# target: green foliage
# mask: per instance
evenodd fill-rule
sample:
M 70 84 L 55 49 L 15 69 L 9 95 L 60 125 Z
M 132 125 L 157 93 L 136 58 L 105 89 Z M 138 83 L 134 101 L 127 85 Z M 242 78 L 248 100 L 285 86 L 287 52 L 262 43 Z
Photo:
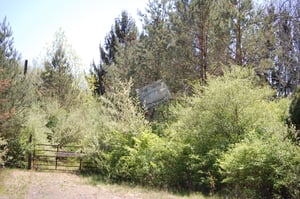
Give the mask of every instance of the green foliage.
M 6 144 L 7 144 L 5 140 L 1 137 L 0 138 L 0 164 L 1 166 L 4 165 L 4 156 L 5 156 L 7 151 Z M 7 100 L 3 99 L 0 99 L 1 104 L 0 107 L 0 124 L 4 121 L 9 117 L 10 117 L 10 114 L 5 112 L 2 112 L 2 103 L 3 103 Z M 4 80 L 0 80 L 0 93 L 8 87 L 9 83 L 8 81 Z M 0 128 L 1 130 L 1 125 Z M 1 133 L 0 135 L 1 136 Z
M 299 167 L 300 160 L 299 151 L 299 147 L 296 147 L 288 141 L 283 139 L 283 137 L 277 132 L 260 136 L 258 132 L 252 131 L 242 142 L 233 145 L 231 149 L 224 153 L 220 161 L 221 172 L 224 177 L 223 183 L 228 187 L 230 195 L 242 198 L 296 198 L 300 195 L 299 188 L 299 176 L 300 172 Z
M 122 82 L 116 79 L 113 86 L 112 84 L 110 93 L 105 96 L 103 96 L 98 99 L 100 104 L 100 110 L 102 115 L 105 119 L 104 125 L 111 131 L 118 131 L 124 133 L 137 134 L 147 126 L 147 122 L 144 117 L 144 114 L 137 99 L 131 96 L 132 88 L 132 81 L 130 80 L 127 82 Z
M 181 142 L 185 145 L 188 152 L 186 161 L 189 165 L 186 172 L 191 173 L 190 181 L 193 186 L 206 192 L 213 191 L 220 186 L 221 178 L 217 164 L 217 159 L 231 144 L 236 143 L 243 139 L 247 133 L 254 129 L 258 132 L 286 132 L 286 128 L 284 128 L 282 118 L 277 118 L 282 115 L 282 111 L 277 110 L 278 114 L 275 114 L 271 111 L 266 111 L 268 106 L 274 106 L 271 97 L 273 92 L 266 87 L 257 85 L 255 80 L 255 76 L 251 69 L 237 67 L 233 66 L 230 70 L 224 71 L 224 76 L 215 78 L 210 77 L 207 82 L 207 86 L 196 86 L 194 92 L 194 96 L 186 99 L 187 104 L 183 105 L 179 105 L 173 110 L 177 116 L 177 120 L 170 128 L 171 134 L 179 143 Z
M 66 36 L 62 30 L 59 30 L 56 34 L 52 46 L 48 50 L 47 55 L 45 59 L 44 66 L 44 71 L 41 73 L 42 85 L 41 84 L 42 89 L 41 90 L 44 97 L 50 97 L 54 99 L 54 100 L 58 100 L 61 105 L 67 108 L 72 107 L 76 102 L 76 97 L 79 93 L 78 85 L 77 87 L 75 77 L 76 71 L 76 64 L 77 58 L 74 51 L 73 52 L 71 46 L 68 45 Z
M 15 98 L 19 95 L 12 92 L 17 91 L 18 83 L 17 84 L 18 74 L 19 70 L 18 61 L 18 55 L 16 51 L 13 46 L 12 32 L 5 18 L 0 25 L 0 87 L 0 97 L 1 101 L 0 108 L 0 131 L 2 136 L 9 138 L 10 130 L 12 130 L 10 127 L 10 121 L 12 121 L 16 111 L 16 106 L 14 106 Z
M 4 21 L 0 23 L 0 137 L 6 141 L 6 155 L 4 156 L 5 166 L 20 166 L 23 157 L 21 157 L 23 150 L 21 146 L 20 136 L 22 125 L 26 118 L 25 108 L 29 106 L 31 100 L 27 92 L 29 89 L 29 83 L 24 77 L 19 63 L 20 59 L 20 54 L 14 49 L 14 43 L 12 35 L 12 31 L 8 23 L 4 17 Z M 0 149 L 3 150 L 3 145 Z
M 7 144 L 5 140 L 0 137 L 0 166 L 3 166 L 5 162 L 4 163 L 4 158 L 7 152 L 6 144 Z
M 47 122 L 45 126 L 48 128 L 48 132 L 46 132 L 48 140 L 52 143 L 55 144 L 65 145 L 69 143 L 78 143 L 82 134 L 83 129 L 81 123 L 80 124 L 81 118 L 81 114 L 77 112 L 79 111 L 77 110 L 73 110 L 69 113 L 62 107 L 56 102 L 51 103 L 47 103 L 47 104 L 45 108 L 45 117 L 47 118 Z
M 290 131 L 290 137 L 293 141 L 299 145 L 300 143 L 300 118 L 300 88 L 298 88 L 298 89 L 293 95 L 292 101 L 289 108 L 289 113 L 288 122 L 291 128 Z
M 122 46 L 123 48 L 132 41 L 136 39 L 137 37 L 137 28 L 134 19 L 129 15 L 127 11 L 122 11 L 121 15 L 117 18 L 116 17 L 115 22 L 110 31 L 105 38 L 105 41 L 103 46 L 100 45 L 100 51 L 101 59 L 104 64 L 108 66 L 116 63 L 116 58 L 118 50 L 118 46 Z
M 101 95 L 105 94 L 106 86 L 106 80 L 105 76 L 106 72 L 102 64 L 99 64 L 98 66 L 93 62 L 91 66 L 90 72 L 89 76 L 86 76 L 86 79 L 88 83 L 89 87 L 89 88 L 93 93 L 95 95 Z
M 148 132 L 144 132 L 139 135 L 133 138 L 134 142 L 132 146 L 125 146 L 126 154 L 121 158 L 120 163 L 120 171 L 124 178 L 136 183 L 149 186 L 162 187 L 167 187 L 169 183 L 169 174 L 168 167 L 174 155 L 169 143 L 165 140 L 152 133 Z
M 234 146 L 239 146 L 252 135 L 259 137 L 257 145 L 264 147 L 261 152 L 253 153 L 253 157 L 269 157 L 268 145 L 272 148 L 271 142 L 287 150 L 292 145 L 283 139 L 287 136 L 287 128 L 284 124 L 289 104 L 289 99 L 273 100 L 273 91 L 257 82 L 256 76 L 252 69 L 233 66 L 225 72 L 223 77 L 209 77 L 206 86 L 195 85 L 193 96 L 185 98 L 181 104 L 177 104 L 171 114 L 173 121 L 155 122 L 149 129 L 140 111 L 137 104 L 130 96 L 131 81 L 127 84 L 116 82 L 115 87 L 111 88 L 110 95 L 99 97 L 98 102 L 98 109 L 92 114 L 99 119 L 94 125 L 93 129 L 83 142 L 89 158 L 99 170 L 97 171 L 109 180 L 116 181 L 125 181 L 150 186 L 181 190 L 195 190 L 213 194 L 225 187 L 235 186 L 239 188 L 241 196 L 251 196 L 263 188 L 271 189 L 270 193 L 277 196 L 297 194 L 297 183 L 294 179 L 298 172 L 295 166 L 298 160 L 293 151 L 287 159 L 275 159 L 279 154 L 274 154 L 270 159 L 264 160 L 261 166 L 263 173 L 253 177 L 245 170 L 245 179 L 259 178 L 257 187 L 250 187 L 250 182 L 239 179 L 235 176 L 231 178 L 237 181 L 229 181 L 231 173 L 225 172 L 235 167 L 226 167 L 224 162 L 231 162 L 227 159 L 234 151 Z M 264 178 L 272 175 L 278 177 L 278 173 L 272 171 L 273 166 L 283 165 L 281 161 L 286 161 L 285 165 L 279 168 L 280 175 L 289 177 L 281 177 L 276 180 L 269 180 Z M 245 186 L 237 186 L 236 182 L 245 183 Z M 243 166 L 244 162 L 238 161 L 237 165 Z M 269 141 L 262 141 L 269 137 Z M 249 157 L 249 161 L 255 161 Z M 297 150 L 296 146 L 292 151 Z
M 28 134 L 33 134 L 34 143 L 47 143 L 64 145 L 71 144 L 80 144 L 82 139 L 86 133 L 90 129 L 88 126 L 90 122 L 81 122 L 87 118 L 89 113 L 90 108 L 87 102 L 78 107 L 74 107 L 70 110 L 68 110 L 64 107 L 60 105 L 58 101 L 52 100 L 53 101 L 48 101 L 41 102 L 32 106 L 28 114 L 28 119 L 26 123 Z
M 288 83 L 298 82 L 297 67 L 298 40 L 294 39 L 300 34 L 286 6 L 277 13 L 276 6 L 267 8 L 267 13 L 256 13 L 251 0 L 232 1 L 228 0 L 212 1 L 204 0 L 198 1 L 190 0 L 175 1 L 155 0 L 149 2 L 147 12 L 141 15 L 144 29 L 138 39 L 134 20 L 124 11 L 116 20 L 100 49 L 101 60 L 99 65 L 93 64 L 87 81 L 95 95 L 91 96 L 78 85 L 76 77 L 77 58 L 67 43 L 62 31 L 58 32 L 54 41 L 48 51 L 41 74 L 32 74 L 30 86 L 21 73 L 18 53 L 13 49 L 12 33 L 5 20 L 0 28 L 0 164 L 23 167 L 26 153 L 31 151 L 34 143 L 81 144 L 87 154 L 84 158 L 91 162 L 95 168 L 96 172 L 108 180 L 116 182 L 126 181 L 131 183 L 183 191 L 200 191 L 207 195 L 223 191 L 231 197 L 244 198 L 295 198 L 299 196 L 300 156 L 297 138 L 298 122 L 299 93 L 296 93 L 291 106 L 289 99 L 275 99 L 275 92 L 263 83 L 262 77 L 268 77 L 268 81 L 280 88 L 289 89 Z M 133 96 L 133 90 L 162 78 L 171 89 L 175 96 L 174 105 L 170 112 L 164 104 L 156 108 L 154 123 L 147 121 L 138 101 Z M 286 127 L 286 120 L 288 116 L 297 129 Z M 269 77 L 275 60 L 277 74 Z M 33 135 L 33 144 L 28 144 L 28 138 Z M 246 67 L 229 66 L 232 62 Z M 177 96 L 187 96 L 177 100 Z M 281 77 L 274 81 L 273 76 Z M 253 68 L 245 65 L 253 64 Z M 25 94 L 32 87 L 31 91 Z
M 294 126 L 295 124 L 296 129 L 299 130 L 300 128 L 300 88 L 298 88 L 298 89 L 294 94 L 292 102 L 289 110 L 290 116 L 291 121 Z
M 120 82 L 115 82 L 114 86 L 111 88 L 111 92 L 98 98 L 96 103 L 91 108 L 89 120 L 93 121 L 90 130 L 83 141 L 84 147 L 88 154 L 89 159 L 93 161 L 99 172 L 111 180 L 118 181 L 123 178 L 119 170 L 120 167 L 119 162 L 122 156 L 126 154 L 125 146 L 131 146 L 133 142 L 132 137 L 136 136 L 145 130 L 149 128 L 137 101 L 133 98 L 130 95 L 132 84 L 131 82 L 124 83 Z
M 23 130 L 27 133 L 28 138 L 32 134 L 34 143 L 46 143 L 66 145 L 67 144 L 74 143 L 78 144 L 84 134 L 85 125 L 86 123 L 81 122 L 86 113 L 85 109 L 87 97 L 83 95 L 78 83 L 80 79 L 77 78 L 77 58 L 75 53 L 69 45 L 63 31 L 59 30 L 56 34 L 51 46 L 48 50 L 44 63 L 45 68 L 40 71 L 33 71 L 30 77 L 32 83 L 36 86 L 31 90 L 36 96 L 30 108 L 27 109 L 27 121 L 24 122 L 25 126 Z M 26 150 L 32 150 L 29 145 Z
M 104 45 L 100 45 L 100 57 L 101 59 L 99 64 L 97 66 L 95 63 L 91 64 L 91 68 L 89 72 L 89 76 L 86 77 L 90 88 L 95 95 L 103 95 L 106 91 L 106 87 L 110 85 L 109 80 L 113 82 L 115 78 L 118 78 L 118 76 L 106 75 L 107 71 L 111 71 L 113 69 L 109 69 L 115 64 L 119 62 L 117 59 L 120 55 L 119 51 L 121 51 L 129 46 L 133 42 L 137 39 L 137 28 L 134 19 L 129 15 L 127 11 L 122 11 L 121 15 L 115 19 L 115 22 L 110 31 L 105 38 Z M 122 71 L 128 66 L 120 65 Z

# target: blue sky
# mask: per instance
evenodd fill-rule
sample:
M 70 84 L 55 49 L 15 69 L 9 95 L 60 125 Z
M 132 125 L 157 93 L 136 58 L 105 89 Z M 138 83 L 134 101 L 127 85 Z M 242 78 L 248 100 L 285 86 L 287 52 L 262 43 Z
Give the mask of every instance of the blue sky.
M 42 56 L 45 56 L 45 52 L 46 46 L 50 44 L 54 39 L 55 32 L 62 28 L 67 36 L 68 41 L 82 61 L 83 66 L 88 68 L 90 63 L 93 59 L 99 60 L 99 43 L 103 41 L 105 36 L 109 31 L 114 22 L 114 19 L 120 15 L 122 10 L 127 10 L 132 17 L 139 23 L 139 18 L 136 13 L 139 8 L 142 12 L 147 5 L 148 0 L 0 0 L 0 17 L 1 23 L 5 16 L 13 31 L 14 43 L 15 48 L 22 54 L 22 60 L 27 59 L 32 64 Z

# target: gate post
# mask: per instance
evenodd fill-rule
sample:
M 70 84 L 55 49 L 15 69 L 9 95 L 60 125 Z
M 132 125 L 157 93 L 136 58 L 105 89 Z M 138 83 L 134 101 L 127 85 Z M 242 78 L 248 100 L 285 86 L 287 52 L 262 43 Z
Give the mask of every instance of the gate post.
M 57 144 L 57 150 L 55 160 L 56 160 L 55 163 L 55 170 L 57 170 L 58 163 L 58 159 L 57 155 L 59 151 L 59 144 Z
M 80 155 L 80 165 L 79 169 L 81 172 L 82 168 L 82 150 L 81 148 Z

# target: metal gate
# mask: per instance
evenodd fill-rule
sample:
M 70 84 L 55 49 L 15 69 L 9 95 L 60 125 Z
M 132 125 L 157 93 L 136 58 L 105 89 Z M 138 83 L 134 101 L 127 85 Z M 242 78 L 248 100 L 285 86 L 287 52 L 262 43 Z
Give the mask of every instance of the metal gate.
M 32 159 L 32 168 L 36 170 L 49 170 L 68 171 L 72 172 L 73 171 L 77 171 L 82 169 L 82 159 L 84 155 L 82 151 L 81 146 L 66 146 L 47 144 L 35 144 Z

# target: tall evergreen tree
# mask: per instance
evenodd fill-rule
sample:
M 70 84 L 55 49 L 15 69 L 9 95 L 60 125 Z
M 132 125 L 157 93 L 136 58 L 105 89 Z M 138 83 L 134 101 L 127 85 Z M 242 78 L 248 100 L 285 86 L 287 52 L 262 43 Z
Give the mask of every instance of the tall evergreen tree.
M 168 54 L 169 50 L 168 46 L 171 42 L 172 34 L 169 28 L 170 22 L 168 17 L 170 10 L 171 2 L 164 1 L 158 0 L 150 1 L 145 14 L 143 15 L 144 27 L 143 34 L 140 40 L 140 43 L 143 47 L 140 46 L 139 51 L 139 55 L 140 63 L 142 66 L 142 71 L 140 71 L 138 75 L 142 75 L 144 78 L 144 84 L 150 83 L 159 79 L 167 79 L 166 75 L 168 64 Z
M 91 64 L 90 75 L 87 79 L 92 90 L 94 94 L 103 95 L 106 91 L 106 85 L 108 81 L 105 75 L 109 69 L 111 65 L 116 64 L 117 62 L 117 54 L 120 49 L 125 48 L 132 42 L 137 39 L 137 28 L 134 19 L 129 15 L 127 11 L 122 11 L 120 17 L 116 18 L 115 22 L 110 31 L 105 38 L 104 45 L 100 44 L 99 48 L 100 52 L 100 62 L 97 66 L 94 62 Z
M 193 28 L 195 32 L 193 33 L 194 35 L 195 49 L 199 58 L 200 76 L 201 82 L 205 82 L 207 77 L 206 72 L 207 74 L 208 56 L 208 42 L 209 35 L 210 19 L 211 5 L 212 1 L 206 0 L 201 0 L 199 1 L 192 1 L 191 5 L 192 13 L 192 18 L 195 20 L 193 24 L 194 24 Z
M 294 68 L 294 72 L 292 84 L 292 90 L 293 92 L 297 90 L 297 88 L 296 88 L 300 83 L 300 66 L 299 68 L 300 60 L 300 18 L 299 20 L 300 12 L 300 0 L 295 0 L 297 1 L 293 1 L 293 6 L 292 4 L 293 12 L 292 27 L 292 33 L 293 37 L 292 39 L 294 54 L 293 64 L 295 69 Z
M 11 111 L 5 112 L 2 109 L 2 104 L 6 102 L 8 100 L 4 99 L 0 99 L 0 133 L 2 130 L 1 124 L 11 116 Z M 2 138 L 2 132 L 0 135 L 0 165 L 3 165 L 4 163 L 3 157 L 6 155 L 6 151 L 5 147 L 6 143 L 5 139 Z M 9 81 L 0 79 L 0 95 L 9 85 L 10 84 Z M 1 69 L 0 72 L 1 74 Z
M 0 103 L 1 101 L 0 108 L 0 133 L 1 131 L 0 137 L 3 132 L 4 134 L 3 130 L 4 131 L 3 123 L 7 120 L 13 115 L 14 111 L 12 110 L 4 110 L 6 109 L 4 105 L 8 100 L 9 99 L 4 98 L 0 98 Z M 1 93 L 3 93 L 8 87 L 9 89 L 10 84 L 10 80 L 2 79 L 0 79 L 0 94 L 2 97 Z M 0 74 L 2 71 L 3 70 L 0 70 Z
M 227 42 L 227 46 L 228 52 L 227 56 L 230 56 L 231 62 L 235 64 L 242 65 L 248 65 L 249 61 L 247 57 L 248 53 L 247 53 L 250 49 L 249 43 L 251 38 L 250 36 L 254 33 L 253 29 L 255 29 L 254 25 L 255 17 L 255 12 L 253 2 L 252 0 L 224 0 L 220 1 L 216 1 L 214 5 L 215 10 L 217 13 L 215 14 L 218 21 L 217 22 L 221 27 L 226 34 L 229 34 L 224 38 L 231 38 Z
M 143 22 L 143 31 L 138 41 L 125 52 L 122 51 L 122 58 L 118 63 L 129 66 L 128 73 L 134 76 L 135 87 L 140 87 L 162 78 L 168 85 L 172 91 L 176 93 L 181 92 L 188 92 L 190 81 L 199 80 L 205 81 L 207 72 L 208 58 L 207 54 L 209 23 L 210 1 L 181 1 L 175 0 L 171 1 L 157 0 L 150 1 L 145 13 L 141 13 L 141 17 Z
M 22 108 L 22 104 L 26 89 L 22 91 L 22 85 L 24 82 L 21 76 L 21 69 L 19 66 L 20 56 L 15 49 L 13 45 L 12 31 L 5 17 L 3 21 L 0 25 L 0 79 L 2 82 L 1 88 L 0 99 L 6 100 L 6 103 L 1 103 L 1 113 L 8 113 L 6 119 L 0 121 L 0 134 L 10 137 L 10 134 L 14 134 L 16 129 L 14 128 L 18 126 L 17 120 L 14 120 L 14 124 L 13 126 L 11 118 L 17 119 L 16 115 L 12 113 L 15 112 L 20 113 Z
M 105 38 L 104 44 L 102 47 L 100 43 L 100 53 L 102 62 L 106 65 L 111 65 L 115 63 L 116 63 L 116 54 L 119 46 L 125 47 L 126 45 L 132 41 L 137 39 L 137 28 L 134 19 L 129 15 L 127 11 L 122 11 L 121 16 L 115 19 L 115 22 L 111 29 L 109 33 Z
M 4 158 L 5 164 L 8 166 L 22 166 L 20 160 L 25 157 L 22 155 L 24 151 L 21 146 L 21 130 L 23 122 L 26 120 L 26 115 L 25 108 L 30 105 L 30 102 L 27 94 L 29 86 L 28 87 L 28 82 L 24 77 L 19 63 L 20 61 L 20 56 L 14 47 L 14 43 L 12 35 L 12 31 L 5 17 L 3 21 L 0 25 L 0 95 L 0 136 L 6 140 L 7 144 L 7 152 Z
M 159 0 L 149 1 L 146 13 L 142 15 L 144 26 L 144 31 L 140 41 L 139 54 L 140 66 L 136 66 L 142 70 L 137 74 L 145 78 L 139 82 L 149 83 L 158 79 L 164 79 L 173 92 L 188 92 L 190 82 L 196 80 L 205 81 L 208 68 L 208 36 L 210 20 L 210 11 L 211 1 L 181 1 L 177 0 L 169 1 Z
M 176 87 L 181 91 L 188 91 L 189 81 L 193 81 L 199 79 L 203 82 L 205 82 L 207 70 L 207 63 L 208 65 L 207 56 L 207 38 L 208 23 L 207 14 L 209 14 L 208 1 L 191 1 L 187 0 L 181 1 L 177 0 L 174 1 L 175 9 L 170 12 L 171 31 L 173 35 L 170 51 L 173 60 L 171 64 L 172 68 L 168 71 L 173 71 L 172 75 L 176 77 L 176 81 L 181 82 Z M 199 32 L 201 28 L 204 32 Z
M 105 94 L 106 90 L 106 80 L 105 75 L 107 72 L 104 68 L 103 64 L 96 65 L 94 61 L 93 62 L 91 65 L 89 77 L 86 76 L 86 81 L 87 79 L 90 88 L 94 95 L 101 95 Z
M 269 81 L 273 87 L 277 89 L 277 96 L 286 96 L 296 91 L 299 84 L 300 73 L 299 64 L 299 57 L 300 53 L 299 48 L 299 26 L 300 22 L 299 17 L 299 1 L 284 1 L 278 0 L 266 5 L 268 8 L 264 18 L 269 19 L 269 20 L 264 21 L 264 27 L 269 27 L 263 30 L 270 35 L 266 38 L 265 42 L 268 54 L 267 55 L 270 60 L 268 63 L 269 65 Z

